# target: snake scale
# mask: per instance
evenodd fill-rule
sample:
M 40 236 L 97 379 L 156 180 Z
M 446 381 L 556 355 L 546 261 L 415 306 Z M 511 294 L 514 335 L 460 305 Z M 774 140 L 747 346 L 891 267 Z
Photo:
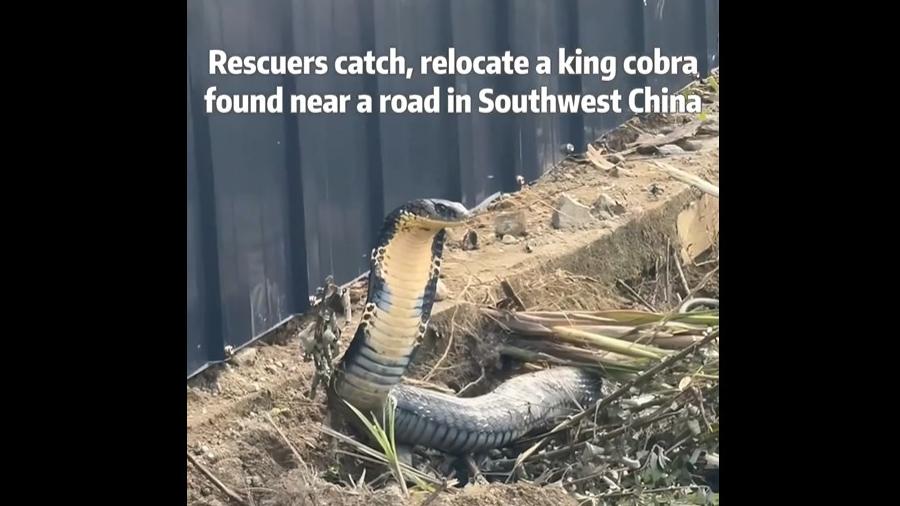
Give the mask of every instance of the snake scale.
M 333 400 L 346 401 L 364 413 L 380 413 L 390 395 L 395 405 L 395 438 L 399 445 L 420 445 L 454 454 L 462 454 L 500 448 L 535 430 L 547 427 L 575 409 L 590 403 L 600 395 L 600 378 L 579 368 L 558 367 L 513 377 L 490 392 L 476 397 L 462 398 L 401 383 L 419 341 L 426 331 L 433 306 L 447 228 L 465 224 L 472 215 L 462 204 L 438 199 L 420 199 L 405 203 L 387 216 L 371 257 L 367 299 L 362 319 L 350 344 L 337 366 L 329 391 Z

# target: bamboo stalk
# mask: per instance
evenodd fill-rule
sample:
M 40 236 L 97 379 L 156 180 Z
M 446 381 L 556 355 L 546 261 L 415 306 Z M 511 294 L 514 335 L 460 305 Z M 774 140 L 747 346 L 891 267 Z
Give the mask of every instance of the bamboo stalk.
M 572 360 L 552 355 L 552 354 L 531 350 L 521 347 L 509 344 L 505 344 L 500 347 L 500 354 L 512 357 L 525 362 L 538 363 L 547 363 L 562 366 L 578 367 L 598 369 L 605 369 L 629 373 L 641 372 L 642 366 L 606 360 L 600 357 L 593 357 L 589 360 L 585 361 Z
M 630 357 L 613 352 L 593 350 L 565 344 L 543 340 L 536 340 L 518 339 L 511 342 L 516 347 L 549 355 L 567 360 L 585 363 L 599 362 L 604 365 L 615 365 L 638 369 L 646 368 L 649 364 L 646 359 Z
M 663 358 L 667 353 L 666 351 L 655 347 L 633 343 L 600 335 L 564 327 L 554 327 L 553 330 L 556 335 L 563 339 L 577 342 L 590 344 L 611 351 L 625 355 L 653 359 L 658 360 Z

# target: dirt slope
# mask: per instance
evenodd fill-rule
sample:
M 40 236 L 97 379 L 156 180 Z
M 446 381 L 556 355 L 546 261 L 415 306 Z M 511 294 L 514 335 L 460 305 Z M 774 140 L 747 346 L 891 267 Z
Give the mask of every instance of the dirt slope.
M 631 304 L 604 279 L 588 297 L 583 292 L 569 300 L 546 300 L 536 278 L 529 282 L 528 272 L 537 271 L 560 259 L 594 244 L 637 219 L 686 194 L 688 187 L 661 172 L 653 162 L 654 158 L 718 184 L 718 135 L 695 135 L 690 152 L 665 156 L 634 153 L 614 171 L 599 169 L 587 162 L 569 161 L 546 175 L 542 180 L 493 204 L 472 229 L 478 234 L 479 249 L 463 250 L 461 230 L 452 236 L 444 259 L 443 280 L 450 297 L 436 304 L 434 319 L 448 318 L 460 300 L 479 303 L 496 301 L 499 280 L 519 275 L 513 285 L 530 307 L 580 307 L 603 309 Z M 397 504 L 400 498 L 389 490 L 374 493 L 335 484 L 348 481 L 348 475 L 337 466 L 334 443 L 320 435 L 317 429 L 327 418 L 321 394 L 312 400 L 305 398 L 313 372 L 312 362 L 303 362 L 294 326 L 281 334 L 288 336 L 281 344 L 263 343 L 241 352 L 229 363 L 209 370 L 189 381 L 187 389 L 187 422 L 188 452 L 237 493 L 251 495 L 256 504 Z M 561 488 L 493 485 L 467 488 L 465 493 L 444 495 L 431 504 L 576 504 Z M 613 202 L 616 213 L 572 229 L 558 230 L 551 224 L 562 193 L 590 206 L 604 195 Z M 229 504 L 229 499 L 190 464 L 187 479 L 188 504 Z M 431 379 L 440 386 L 458 390 L 474 373 L 454 374 L 460 354 L 449 354 Z M 527 235 L 504 240 L 494 233 L 498 214 L 523 211 Z M 437 336 L 423 346 L 422 362 L 411 374 L 421 379 L 447 349 L 446 336 Z M 641 135 L 664 133 L 693 118 L 656 117 L 636 122 Z M 355 300 L 354 320 L 344 328 L 342 351 L 356 326 L 362 300 Z M 288 445 L 269 421 L 269 416 L 295 446 L 307 467 L 299 465 Z M 714 102 L 705 115 L 710 132 L 717 132 L 718 108 Z M 625 126 L 618 135 L 633 139 L 637 130 Z M 364 285 L 355 288 L 354 297 L 364 296 Z M 624 249 L 616 253 L 625 256 L 632 254 Z M 562 280 L 568 273 L 557 270 Z

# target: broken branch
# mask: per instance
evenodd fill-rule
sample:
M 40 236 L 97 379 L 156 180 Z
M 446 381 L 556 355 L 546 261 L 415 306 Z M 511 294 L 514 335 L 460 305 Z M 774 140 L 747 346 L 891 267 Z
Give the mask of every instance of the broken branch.
M 232 490 L 220 480 L 210 471 L 197 461 L 190 453 L 186 453 L 188 460 L 209 480 L 232 500 L 244 506 L 248 506 L 246 500 Z
M 695 175 L 676 168 L 664 162 L 654 160 L 653 164 L 672 177 L 682 182 L 693 186 L 717 198 L 719 197 L 719 187 Z

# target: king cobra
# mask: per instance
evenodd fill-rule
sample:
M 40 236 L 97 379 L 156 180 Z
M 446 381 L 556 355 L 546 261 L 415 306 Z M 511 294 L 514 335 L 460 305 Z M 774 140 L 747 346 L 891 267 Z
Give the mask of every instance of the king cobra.
M 600 394 L 600 378 L 580 368 L 558 367 L 513 377 L 490 392 L 476 397 L 462 398 L 401 383 L 418 343 L 426 331 L 434 302 L 447 228 L 465 224 L 472 215 L 462 204 L 438 199 L 421 199 L 409 202 L 388 215 L 371 256 L 367 299 L 362 318 L 352 341 L 335 369 L 329 391 L 332 401 L 345 401 L 365 414 L 381 413 L 390 398 L 395 409 L 395 436 L 397 444 L 407 446 L 419 445 L 458 455 L 501 448 L 535 430 L 546 428 L 563 416 L 595 400 Z

